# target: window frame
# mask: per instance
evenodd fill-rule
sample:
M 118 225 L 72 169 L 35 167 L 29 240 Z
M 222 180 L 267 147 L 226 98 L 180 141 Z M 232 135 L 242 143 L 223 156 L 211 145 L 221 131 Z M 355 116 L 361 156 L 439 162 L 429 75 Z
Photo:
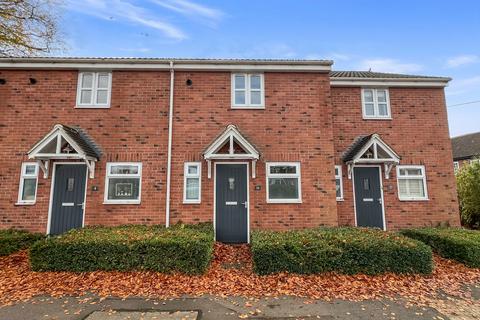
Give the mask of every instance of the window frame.
M 265 109 L 265 88 L 264 73 L 250 73 L 231 73 L 231 109 Z M 252 104 L 250 99 L 252 90 L 250 86 L 251 80 L 251 76 L 260 76 L 260 104 Z M 245 76 L 245 89 L 235 89 L 235 77 L 239 75 Z M 235 101 L 235 91 L 245 91 L 245 104 L 237 104 Z M 258 89 L 254 89 L 254 91 L 258 91 Z
M 201 202 L 201 195 L 202 177 L 201 179 L 202 173 L 202 169 L 201 162 L 185 162 L 184 165 L 184 177 L 183 198 L 183 203 L 186 204 L 200 204 Z M 199 182 L 198 186 L 199 190 L 198 195 L 198 199 L 187 199 L 187 179 L 190 178 L 198 178 Z M 197 168 L 197 174 L 189 174 L 188 171 L 188 167 L 191 166 L 196 166 Z
M 457 173 L 460 167 L 459 161 L 454 161 L 453 163 L 454 173 Z
M 266 162 L 266 203 L 279 204 L 302 203 L 301 173 L 300 162 Z M 298 178 L 298 199 L 270 199 L 269 190 L 269 178 Z M 274 167 L 277 166 L 296 166 L 296 174 L 274 174 L 270 173 L 270 167 Z
M 76 104 L 76 108 L 110 108 L 112 88 L 112 71 L 90 71 L 78 71 L 77 91 Z M 92 97 L 90 103 L 81 103 L 82 82 L 84 74 L 93 74 L 93 81 L 91 91 L 92 89 Z M 104 104 L 96 103 L 97 94 L 98 90 L 98 77 L 102 74 L 107 74 L 108 76 L 107 97 L 107 102 Z M 102 88 L 101 90 L 106 90 Z
M 104 196 L 104 204 L 141 204 L 142 178 L 142 162 L 107 162 L 106 167 L 105 183 Z M 139 192 L 138 199 L 108 199 L 109 182 L 110 178 L 139 178 Z M 111 174 L 110 170 L 112 166 L 118 166 L 124 165 L 137 166 L 138 168 L 138 174 Z
M 34 162 L 23 162 L 21 166 L 21 171 L 20 175 L 19 188 L 18 192 L 17 205 L 32 205 L 36 203 L 36 201 L 38 190 L 38 179 L 39 167 L 38 163 Z M 35 190 L 34 199 L 32 200 L 22 200 L 24 184 L 25 179 L 33 179 L 31 178 L 35 178 L 36 182 L 35 183 Z M 26 175 L 25 170 L 28 165 L 32 165 L 35 166 L 35 173 L 33 174 L 27 174 Z
M 363 119 L 392 120 L 391 108 L 390 103 L 389 88 L 379 88 L 365 87 L 361 89 L 362 114 Z M 378 98 L 377 90 L 384 90 L 386 94 L 387 115 L 383 116 L 379 115 Z M 375 115 L 367 115 L 366 112 L 365 90 L 372 90 L 374 110 Z
M 397 189 L 398 197 L 400 201 L 429 201 L 425 167 L 424 165 L 397 165 Z M 423 183 L 424 193 L 424 197 L 401 196 L 400 191 L 400 180 L 408 180 L 411 179 L 422 179 Z M 400 175 L 400 169 L 421 169 L 421 176 L 404 176 Z
M 340 197 L 337 197 L 336 195 L 336 201 L 342 201 L 344 200 L 343 183 L 343 179 L 342 166 L 340 165 L 335 165 L 335 170 L 338 170 L 338 174 L 335 174 L 335 187 L 337 179 L 339 179 L 340 183 Z

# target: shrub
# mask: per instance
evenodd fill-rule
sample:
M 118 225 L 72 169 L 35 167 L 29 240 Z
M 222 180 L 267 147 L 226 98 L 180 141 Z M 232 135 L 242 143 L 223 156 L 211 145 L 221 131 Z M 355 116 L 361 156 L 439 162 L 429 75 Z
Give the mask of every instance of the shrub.
M 408 237 L 419 240 L 430 246 L 436 252 L 443 257 L 456 260 L 465 264 L 471 267 L 480 267 L 480 231 L 461 229 L 463 228 L 421 228 L 417 229 L 409 229 L 400 231 L 402 234 Z
M 298 231 L 277 232 L 267 231 L 254 231 L 252 237 L 252 251 L 255 271 L 260 274 L 267 274 L 286 271 L 294 273 L 307 274 L 329 272 L 335 272 L 349 274 L 363 273 L 373 275 L 387 272 L 402 273 L 431 273 L 433 266 L 431 249 L 423 243 L 402 236 L 398 234 L 385 232 L 377 229 L 353 228 L 327 228 L 309 229 Z
M 472 164 L 463 166 L 456 175 L 458 193 L 462 225 L 471 228 L 480 229 L 480 162 L 473 162 Z
M 89 227 L 81 229 L 73 230 L 63 235 L 38 242 L 30 249 L 30 260 L 33 271 L 70 271 L 79 272 L 101 270 L 149 270 L 161 272 L 180 272 L 190 274 L 196 274 L 203 273 L 207 268 L 212 258 L 213 248 L 213 230 L 211 225 L 200 224 L 202 225 L 176 225 L 171 227 L 132 225 L 116 227 Z
M 32 245 L 36 241 L 44 237 L 43 235 L 36 233 L 30 233 L 30 232 L 11 229 L 5 230 L 0 230 L 0 256 L 8 255 L 20 250 L 25 249 Z

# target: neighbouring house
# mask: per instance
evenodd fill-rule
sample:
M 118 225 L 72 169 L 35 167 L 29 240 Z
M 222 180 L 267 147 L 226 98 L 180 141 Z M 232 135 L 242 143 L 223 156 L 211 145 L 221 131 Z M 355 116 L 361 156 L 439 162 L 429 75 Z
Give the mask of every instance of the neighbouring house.
M 453 163 L 455 171 L 456 171 L 462 166 L 466 164 L 470 164 L 476 161 L 476 162 L 480 161 L 480 132 L 472 133 L 451 138 L 452 149 L 453 155 Z
M 217 241 L 248 242 L 251 229 L 287 230 L 306 227 L 347 225 L 373 227 L 392 230 L 408 227 L 441 224 L 460 225 L 444 94 L 449 78 L 353 71 L 332 71 L 330 60 L 243 60 L 108 58 L 0 58 L 0 154 L 1 158 L 0 211 L 1 228 L 18 228 L 55 234 L 87 225 L 154 224 L 213 222 Z

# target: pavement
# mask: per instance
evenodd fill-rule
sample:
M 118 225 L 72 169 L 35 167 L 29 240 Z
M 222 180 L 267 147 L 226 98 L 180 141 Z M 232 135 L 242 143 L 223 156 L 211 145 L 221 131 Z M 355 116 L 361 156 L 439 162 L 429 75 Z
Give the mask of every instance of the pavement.
M 403 301 L 378 300 L 355 302 L 338 300 L 334 301 L 309 300 L 304 298 L 288 297 L 253 299 L 238 297 L 223 297 L 205 296 L 197 298 L 188 297 L 175 299 L 161 300 L 138 298 L 102 298 L 92 295 L 77 297 L 66 297 L 56 298 L 39 296 L 28 301 L 8 306 L 0 307 L 0 319 L 10 320 L 39 319 L 46 320 L 55 319 L 78 320 L 191 320 L 218 320 L 241 319 L 273 320 L 314 319 L 448 319 L 451 318 L 430 307 L 411 306 Z

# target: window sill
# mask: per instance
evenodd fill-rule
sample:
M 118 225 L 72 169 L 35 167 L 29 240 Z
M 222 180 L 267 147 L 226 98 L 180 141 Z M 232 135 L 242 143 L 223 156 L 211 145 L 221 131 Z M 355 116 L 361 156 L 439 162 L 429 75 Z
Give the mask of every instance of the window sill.
M 18 202 L 13 205 L 17 206 L 32 206 L 36 204 L 36 202 Z
M 110 105 L 77 105 L 73 108 L 78 109 L 109 109 L 110 107 Z
M 281 200 L 267 200 L 267 203 L 270 204 L 301 204 L 302 202 L 302 200 L 289 200 L 287 199 L 283 200 L 279 199 Z
M 124 200 L 118 201 L 107 200 L 102 203 L 108 205 L 114 204 L 113 205 L 121 204 L 119 205 L 137 205 L 141 203 L 141 201 L 139 200 Z
M 339 202 L 343 202 L 344 200 L 344 198 L 336 198 L 336 201 Z
M 265 109 L 265 106 L 257 105 L 250 105 L 234 106 L 232 104 L 231 109 L 237 109 L 254 110 L 258 110 Z
M 201 201 L 199 200 L 195 201 L 191 201 L 185 200 L 184 199 L 183 204 L 201 204 Z
M 399 201 L 428 201 L 431 199 L 427 198 L 399 198 Z
M 391 117 L 369 117 L 363 116 L 363 120 L 393 120 L 393 118 Z

